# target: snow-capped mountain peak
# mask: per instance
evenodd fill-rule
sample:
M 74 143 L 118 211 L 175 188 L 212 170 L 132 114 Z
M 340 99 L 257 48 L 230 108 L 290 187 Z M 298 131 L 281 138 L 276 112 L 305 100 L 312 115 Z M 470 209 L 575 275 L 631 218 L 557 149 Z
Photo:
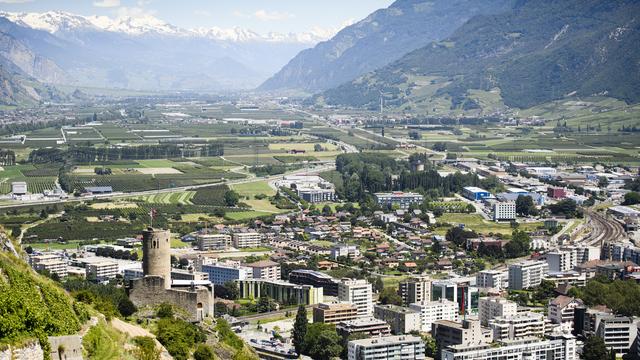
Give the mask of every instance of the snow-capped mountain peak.
M 13 22 L 19 25 L 39 30 L 46 31 L 53 34 L 54 33 L 66 31 L 70 31 L 82 28 L 94 28 L 94 24 L 86 17 L 61 11 L 50 11 L 42 13 L 22 13 L 0 12 L 0 16 L 4 17 Z
M 242 42 L 253 42 L 257 41 L 270 42 L 281 42 L 311 44 L 326 40 L 336 33 L 333 29 L 329 31 L 325 30 L 319 31 L 315 29 L 309 32 L 295 33 L 282 33 L 272 32 L 265 34 L 260 34 L 251 30 L 237 27 L 233 28 L 222 28 L 218 27 L 187 29 L 180 28 L 155 17 L 151 15 L 145 15 L 133 17 L 123 17 L 113 18 L 105 16 L 83 16 L 60 11 L 50 11 L 42 13 L 22 13 L 0 12 L 0 16 L 5 18 L 19 25 L 48 32 L 52 34 L 81 31 L 104 31 L 125 34 L 130 36 L 155 35 L 192 37 L 201 37 L 219 41 Z

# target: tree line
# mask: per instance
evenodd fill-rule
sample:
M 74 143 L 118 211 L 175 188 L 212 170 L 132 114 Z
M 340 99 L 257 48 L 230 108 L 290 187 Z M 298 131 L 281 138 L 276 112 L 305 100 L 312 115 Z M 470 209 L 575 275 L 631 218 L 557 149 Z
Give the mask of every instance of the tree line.
M 73 146 L 66 150 L 55 148 L 40 148 L 32 151 L 29 155 L 29 162 L 36 163 L 61 163 L 68 160 L 78 162 L 94 162 L 126 160 L 162 159 L 179 157 L 183 156 L 183 148 L 174 144 L 163 144 L 159 145 L 145 145 L 126 147 L 107 147 L 99 148 L 88 146 Z M 213 143 L 208 143 L 201 148 L 201 156 L 220 156 L 224 154 L 224 144 L 215 142 Z

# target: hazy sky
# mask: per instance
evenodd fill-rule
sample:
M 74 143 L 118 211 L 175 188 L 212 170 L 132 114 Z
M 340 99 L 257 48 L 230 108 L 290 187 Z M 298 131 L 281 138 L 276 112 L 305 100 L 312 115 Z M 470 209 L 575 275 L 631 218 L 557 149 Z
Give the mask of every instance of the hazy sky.
M 240 27 L 254 30 L 261 33 L 272 31 L 281 32 L 302 32 L 318 28 L 329 29 L 339 27 L 346 22 L 362 19 L 375 10 L 390 5 L 394 0 L 0 0 L 0 9 L 6 11 L 41 12 L 52 10 L 61 10 L 86 15 L 104 15 L 115 17 L 126 15 L 152 14 L 156 17 L 183 28 L 204 27 Z

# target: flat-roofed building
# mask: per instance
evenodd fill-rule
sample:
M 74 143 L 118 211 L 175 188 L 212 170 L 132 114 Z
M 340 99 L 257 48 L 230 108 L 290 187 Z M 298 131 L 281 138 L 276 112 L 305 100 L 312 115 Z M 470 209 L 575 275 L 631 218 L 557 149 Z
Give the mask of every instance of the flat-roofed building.
M 437 301 L 424 301 L 417 303 L 410 304 L 409 308 L 419 313 L 420 315 L 421 325 L 422 331 L 426 332 L 431 331 L 432 325 L 435 321 L 444 320 L 457 321 L 459 316 L 459 308 L 457 303 L 445 299 L 441 299 Z
M 476 276 L 476 286 L 479 288 L 490 288 L 498 290 L 504 290 L 508 285 L 508 273 L 503 271 L 495 270 L 483 270 L 478 272 Z
M 392 334 L 405 334 L 414 331 L 420 331 L 422 328 L 421 317 L 421 313 L 416 310 L 391 304 L 385 305 L 380 305 L 376 304 L 374 307 L 374 317 L 386 322 L 390 325 Z
M 209 280 L 215 285 L 222 285 L 230 281 L 244 280 L 253 278 L 253 269 L 245 266 L 241 266 L 237 264 L 217 263 L 205 264 L 201 266 L 202 272 L 209 274 L 208 275 Z
M 401 336 L 390 336 L 378 338 L 355 340 L 349 341 L 347 346 L 348 350 L 348 360 L 376 360 L 383 359 L 406 360 L 420 360 L 425 359 L 425 345 L 420 337 L 403 335 Z
M 86 278 L 100 282 L 115 278 L 118 273 L 119 268 L 117 263 L 110 261 L 99 261 L 87 263 L 85 268 L 86 270 Z
M 346 278 L 341 280 L 338 289 L 338 300 L 349 302 L 355 305 L 358 309 L 358 313 L 360 317 L 369 317 L 373 315 L 373 297 L 372 285 L 367 281 L 363 279 L 350 279 Z
M 491 332 L 482 328 L 478 320 L 463 320 L 461 323 L 447 320 L 438 320 L 432 324 L 431 334 L 440 348 L 443 348 L 454 345 L 474 345 L 486 343 L 490 343 L 492 340 L 492 336 Z
M 39 272 L 46 271 L 53 275 L 54 274 L 61 278 L 67 277 L 68 273 L 68 266 L 67 262 L 62 260 L 58 258 L 59 259 L 49 259 L 36 262 L 33 266 L 34 270 Z
M 531 288 L 539 285 L 542 281 L 544 277 L 548 272 L 548 266 L 546 262 L 533 260 L 526 260 L 509 266 L 509 289 L 514 290 L 521 290 Z
M 493 204 L 493 221 L 516 220 L 516 206 L 515 202 L 497 202 Z
M 353 304 L 345 302 L 338 302 L 334 303 L 320 303 L 313 307 L 313 321 L 314 323 L 318 322 L 323 323 L 336 324 L 345 321 L 353 320 L 358 318 L 358 310 Z
M 254 279 L 281 280 L 281 268 L 280 264 L 270 260 L 262 260 L 252 263 L 248 264 L 245 266 L 252 268 L 253 276 Z
M 232 240 L 233 238 L 233 246 L 237 248 L 256 248 L 261 246 L 262 238 L 262 234 L 255 232 L 239 232 L 237 233 L 233 233 Z
M 513 316 L 517 314 L 517 304 L 514 302 L 501 297 L 484 297 L 479 299 L 479 318 L 482 326 L 488 326 L 491 320 L 498 317 Z
M 336 332 L 345 339 L 354 334 L 362 334 L 368 336 L 383 336 L 390 335 L 390 325 L 385 321 L 371 317 L 367 317 L 363 318 L 358 318 L 351 320 L 341 322 L 336 325 Z
M 548 312 L 548 316 L 552 323 L 560 325 L 563 330 L 573 330 L 575 311 L 576 308 L 584 305 L 582 300 L 562 295 L 561 295 L 549 301 Z
M 424 301 L 429 301 L 431 298 L 431 280 L 426 277 L 413 277 L 399 283 L 399 288 L 398 292 L 403 301 L 404 304 L 409 304 L 416 303 Z
M 575 337 L 569 334 L 559 334 L 550 336 L 546 339 L 534 338 L 521 339 L 501 342 L 496 346 L 492 344 L 466 344 L 449 346 L 441 350 L 441 360 L 494 360 L 498 359 L 547 360 L 578 360 L 576 341 Z
M 540 313 L 526 312 L 507 316 L 497 317 L 489 321 L 489 326 L 492 330 L 494 340 L 512 340 L 529 337 L 543 337 L 545 333 L 545 322 L 544 315 Z
M 338 289 L 340 281 L 324 273 L 317 271 L 306 269 L 298 269 L 290 272 L 289 277 L 289 281 L 292 283 L 302 285 L 310 285 L 316 287 L 322 287 L 324 295 L 329 296 L 338 296 Z
M 374 195 L 378 204 L 383 207 L 388 206 L 396 206 L 401 209 L 407 209 L 413 204 L 419 205 L 423 202 L 424 198 L 421 194 L 408 192 L 392 192 L 390 193 L 375 193 Z
M 232 239 L 230 235 L 226 234 L 198 234 L 196 238 L 198 250 L 202 251 L 219 250 L 225 250 L 229 249 L 232 245 Z

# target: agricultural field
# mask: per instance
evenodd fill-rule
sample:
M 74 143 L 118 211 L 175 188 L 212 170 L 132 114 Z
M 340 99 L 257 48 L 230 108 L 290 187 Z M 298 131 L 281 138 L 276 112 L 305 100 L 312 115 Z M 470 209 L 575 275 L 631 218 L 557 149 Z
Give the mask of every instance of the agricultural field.
M 251 182 L 231 185 L 231 189 L 237 192 L 241 197 L 240 201 L 248 205 L 254 210 L 264 213 L 281 213 L 287 211 L 285 210 L 279 209 L 269 201 L 268 197 L 276 195 L 276 191 L 265 181 L 257 181 L 255 182 Z M 257 199 L 255 195 L 266 195 L 267 197 L 263 199 Z
M 165 193 L 159 193 L 150 195 L 136 196 L 131 199 L 153 204 L 177 204 L 188 205 L 193 204 L 191 201 L 196 194 L 196 191 L 183 191 L 179 192 Z
M 27 188 L 30 193 L 41 193 L 47 190 L 52 190 L 56 188 L 57 169 L 55 172 L 49 167 L 45 166 L 26 164 L 28 165 L 18 165 L 2 167 L 0 171 L 0 194 L 9 194 L 11 191 L 11 182 L 22 181 L 27 182 Z

